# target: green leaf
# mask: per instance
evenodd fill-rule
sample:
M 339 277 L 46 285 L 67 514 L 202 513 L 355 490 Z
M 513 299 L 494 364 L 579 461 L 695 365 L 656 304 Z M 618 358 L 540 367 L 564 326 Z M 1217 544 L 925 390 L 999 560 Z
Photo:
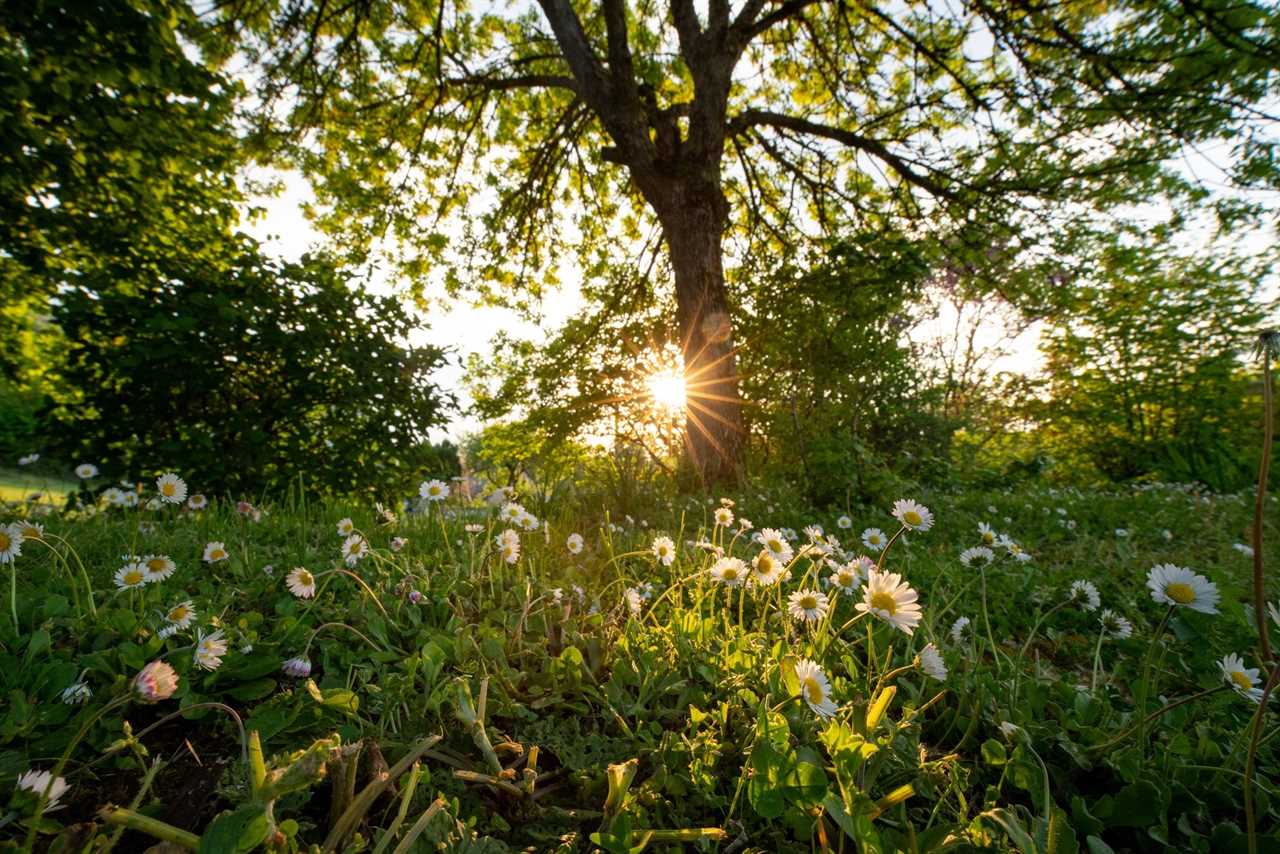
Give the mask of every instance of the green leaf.
M 253 850 L 266 840 L 270 827 L 264 806 L 259 804 L 249 804 L 229 813 L 224 813 L 214 819 L 201 837 L 197 854 L 242 854 Z

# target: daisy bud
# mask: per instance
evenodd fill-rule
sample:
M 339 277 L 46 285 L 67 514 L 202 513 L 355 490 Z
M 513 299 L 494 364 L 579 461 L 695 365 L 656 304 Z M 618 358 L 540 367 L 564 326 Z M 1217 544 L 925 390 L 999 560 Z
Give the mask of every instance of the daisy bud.
M 308 659 L 300 657 L 295 657 L 287 660 L 282 664 L 282 669 L 285 674 L 291 677 L 300 679 L 308 677 L 311 672 L 311 664 Z
M 167 699 L 173 695 L 178 686 L 179 679 L 172 667 L 165 662 L 157 660 L 149 663 L 138 673 L 133 682 L 134 689 L 137 694 L 144 702 L 153 703 Z

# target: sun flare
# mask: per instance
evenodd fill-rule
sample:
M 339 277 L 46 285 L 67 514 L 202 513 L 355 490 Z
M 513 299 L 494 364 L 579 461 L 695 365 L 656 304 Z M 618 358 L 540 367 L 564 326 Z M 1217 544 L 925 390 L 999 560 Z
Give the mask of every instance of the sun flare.
M 651 375 L 646 382 L 650 395 L 656 405 L 672 412 L 683 411 L 686 404 L 686 386 L 684 377 L 680 373 L 670 372 Z

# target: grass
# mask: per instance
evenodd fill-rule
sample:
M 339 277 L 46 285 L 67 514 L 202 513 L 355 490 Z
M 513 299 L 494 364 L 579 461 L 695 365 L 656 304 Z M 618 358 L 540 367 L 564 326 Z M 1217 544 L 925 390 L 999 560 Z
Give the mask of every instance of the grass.
M 8 469 L 0 469 L 0 502 L 23 502 L 29 500 L 33 494 L 40 494 L 39 502 L 59 504 L 68 492 L 73 492 L 78 488 L 77 484 L 59 478 L 41 474 Z
M 863 592 L 837 593 L 821 580 L 860 554 L 863 528 L 899 529 L 886 508 L 848 507 L 852 529 L 838 528 L 840 512 L 805 509 L 781 490 L 751 489 L 732 506 L 737 517 L 797 531 L 788 579 L 766 588 L 727 587 L 711 576 L 718 548 L 749 563 L 762 548 L 735 527 L 715 527 L 707 500 L 654 495 L 627 507 L 535 506 L 536 531 L 503 520 L 500 507 L 447 500 L 389 520 L 368 506 L 303 502 L 254 510 L 219 501 L 202 511 L 108 508 L 62 516 L 47 506 L 15 506 L 13 514 L 40 517 L 44 542 L 26 542 L 14 565 L 15 594 L 0 619 L 0 787 L 31 768 L 56 772 L 70 784 L 58 810 L 35 819 L 39 798 L 18 790 L 0 826 L 0 840 L 42 847 L 100 836 L 102 846 L 139 851 L 157 839 L 212 850 L 324 846 L 385 851 L 808 850 L 1245 851 L 1241 780 L 1253 703 L 1227 686 L 1218 662 L 1230 652 L 1257 666 L 1248 596 L 1251 563 L 1239 550 L 1251 519 L 1248 499 L 1163 487 L 1131 492 L 952 493 L 920 496 L 937 517 L 932 530 L 901 535 L 880 560 L 918 592 L 923 616 L 911 635 L 857 609 Z M 1215 615 L 1157 604 L 1145 586 L 1151 566 L 1189 566 L 1215 584 L 1222 597 Z M 1268 726 L 1259 752 L 1258 812 L 1262 846 L 1277 846 L 1276 727 Z M 169 555 L 178 567 L 169 579 L 119 591 L 111 579 L 129 556 Z M 989 568 L 965 567 L 958 555 L 982 543 L 977 524 L 985 521 L 1033 555 L 1025 564 L 1001 546 Z M 147 703 L 130 681 L 153 661 L 173 666 L 178 682 L 173 695 Z M 790 616 L 789 597 L 801 589 L 824 592 L 831 608 L 815 623 Z M 347 566 L 338 524 L 347 517 L 371 549 Z M 808 523 L 840 538 L 828 555 L 802 549 Z M 285 579 L 294 567 L 307 567 L 318 589 L 309 599 L 293 595 Z M 1108 637 L 1099 631 L 1102 608 L 1131 622 L 1131 637 Z M 165 632 L 167 611 L 189 599 L 197 614 L 190 625 Z M 1073 581 L 1094 584 L 1102 607 L 1068 601 Z M 495 538 L 516 529 L 519 557 L 507 563 Z M 927 643 L 940 654 L 946 678 L 925 672 Z M 658 534 L 675 541 L 669 566 L 651 548 Z M 79 706 L 60 701 L 78 683 L 91 695 Z M 203 562 L 209 542 L 223 543 L 226 560 Z M 576 555 L 565 544 L 575 531 L 586 543 Z

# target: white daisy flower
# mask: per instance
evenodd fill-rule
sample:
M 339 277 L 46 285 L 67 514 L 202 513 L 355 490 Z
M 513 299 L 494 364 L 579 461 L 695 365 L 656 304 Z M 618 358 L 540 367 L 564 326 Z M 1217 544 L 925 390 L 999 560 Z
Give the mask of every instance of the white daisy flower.
M 351 536 L 355 531 L 355 526 L 353 520 L 348 517 L 340 520 L 336 523 L 336 530 L 338 535 L 344 537 Z
M 960 616 L 954 622 L 949 632 L 953 642 L 957 644 L 961 644 L 969 630 L 971 622 L 967 616 Z
M 766 528 L 760 531 L 758 536 L 760 544 L 766 549 L 771 552 L 773 556 L 784 564 L 790 561 L 794 555 L 793 550 L 783 532 L 776 529 Z
M 584 538 L 579 533 L 571 533 L 566 540 L 566 548 L 570 554 L 576 555 L 582 552 L 584 545 Z
M 64 704 L 71 705 L 79 705 L 85 703 L 92 695 L 92 691 L 88 684 L 80 679 L 63 690 L 60 694 L 60 699 Z
M 519 535 L 514 529 L 506 529 L 496 537 L 496 542 L 503 560 L 509 564 L 515 564 L 519 559 L 521 546 Z
M 344 540 L 341 549 L 344 561 L 348 567 L 354 567 L 369 551 L 369 544 L 363 537 L 357 534 L 352 534 Z
M 924 532 L 929 530 L 933 526 L 934 519 L 932 514 L 927 507 L 909 499 L 899 499 L 893 504 L 892 515 L 908 530 Z
M 108 488 L 101 493 L 101 498 L 107 502 L 110 506 L 123 506 L 125 500 L 123 491 L 118 488 L 113 486 Z
M 194 511 L 199 511 L 206 508 L 208 504 L 208 500 L 204 494 L 193 494 L 188 499 L 187 504 L 188 508 Z
M 219 541 L 212 541 L 206 545 L 203 555 L 203 561 L 210 564 L 225 560 L 229 558 L 229 554 L 226 550 L 224 543 Z
M 1104 635 L 1118 639 L 1126 639 L 1132 635 L 1133 628 L 1131 623 L 1127 619 L 1111 610 L 1107 609 L 1100 614 L 1100 624 Z
M 186 629 L 196 617 L 196 611 L 191 600 L 186 600 L 174 606 L 167 611 L 165 615 L 165 620 L 176 629 Z
M 469 523 L 464 526 L 465 531 L 470 534 L 482 533 L 485 529 L 484 525 L 476 523 Z
M 419 491 L 420 497 L 431 502 L 441 501 L 447 498 L 451 492 L 449 486 L 442 481 L 434 479 L 422 482 Z
M 308 677 L 311 672 L 311 664 L 308 659 L 301 657 L 294 657 L 283 662 L 282 667 L 282 671 L 287 675 L 293 678 L 302 679 Z
M 1129 537 L 1129 531 L 1124 528 L 1116 528 L 1115 531 L 1115 537 L 1123 539 Z
M 513 502 L 508 502 L 502 506 L 500 513 L 500 518 L 509 523 L 516 523 L 526 511 L 520 504 Z
M 830 684 L 822 668 L 811 660 L 802 658 L 796 662 L 795 669 L 802 696 L 811 709 L 820 717 L 826 719 L 833 717 L 838 709 L 830 695 Z
M 1242 697 L 1256 703 L 1260 702 L 1265 690 L 1258 686 L 1260 681 L 1258 668 L 1245 668 L 1243 660 L 1237 655 L 1233 653 L 1225 656 L 1220 660 L 1219 665 L 1225 682 Z
M 998 534 L 991 526 L 984 522 L 979 522 L 978 527 L 979 535 L 984 546 L 992 546 L 996 544 L 999 538 Z
M 851 529 L 853 525 L 852 519 L 847 515 L 842 515 L 836 520 L 837 527 L 843 530 Z
M 1218 610 L 1219 593 L 1215 585 L 1203 576 L 1195 573 L 1188 569 L 1170 564 L 1160 564 L 1153 567 L 1148 574 L 1147 585 L 1151 592 L 1152 598 L 1158 603 L 1182 607 L 1208 614 L 1216 614 Z
M 515 521 L 521 528 L 527 531 L 533 531 L 538 529 L 540 523 L 536 516 L 526 511 Z
M 401 537 L 393 537 L 390 541 L 390 547 L 393 552 L 399 552 L 406 546 L 408 541 L 407 538 Z
M 316 579 L 310 571 L 303 567 L 295 567 L 286 576 L 286 585 L 292 594 L 299 598 L 307 599 L 315 595 L 317 587 Z
M 784 567 L 780 560 L 768 549 L 762 549 L 752 561 L 750 580 L 755 586 L 762 587 L 771 586 L 780 582 L 782 578 Z
M 829 601 L 827 596 L 821 592 L 810 590 L 798 590 L 789 595 L 788 602 L 788 613 L 794 619 L 800 622 L 817 622 L 823 619 L 829 610 Z
M 994 553 L 989 547 L 983 546 L 977 546 L 964 549 L 959 555 L 959 559 L 962 564 L 967 567 L 971 567 L 976 564 L 978 567 L 989 565 L 994 559 Z
M 919 595 L 898 574 L 872 569 L 864 588 L 864 600 L 856 604 L 857 610 L 874 614 L 908 635 L 912 634 L 922 618 L 922 613 L 917 601 Z
M 17 533 L 21 538 L 23 542 L 32 541 L 42 541 L 44 538 L 44 527 L 39 523 L 28 520 L 19 520 L 11 525 L 11 530 Z
M 738 525 L 741 532 L 745 532 L 751 530 L 753 527 L 753 523 L 748 519 L 744 517 L 740 517 L 738 520 Z
M 166 624 L 157 630 L 156 635 L 159 640 L 166 640 L 175 635 L 179 630 L 177 626 L 172 624 Z
M 1254 551 L 1251 546 L 1241 543 L 1236 543 L 1232 545 L 1233 549 L 1248 557 L 1252 557 L 1254 555 Z
M 98 470 L 95 465 L 88 463 L 82 463 L 75 467 L 75 474 L 81 479 L 90 479 L 97 476 Z
M 803 532 L 810 541 L 815 542 L 821 541 L 825 533 L 823 529 L 820 525 L 813 524 L 804 527 Z
M 945 681 L 949 672 L 940 653 L 932 642 L 919 652 L 919 666 L 926 675 L 938 681 Z
M 861 574 L 852 562 L 836 569 L 829 578 L 830 585 L 837 593 L 852 594 L 857 592 L 862 582 Z
M 660 536 L 653 541 L 652 548 L 652 553 L 659 562 L 665 566 L 671 566 L 675 559 L 675 545 L 670 537 Z
M 867 528 L 862 532 L 861 539 L 865 547 L 874 552 L 879 552 L 884 549 L 887 542 L 887 538 L 883 532 L 877 528 Z
M 1069 602 L 1079 603 L 1082 609 L 1089 612 L 1096 610 L 1100 605 L 1100 597 L 1096 586 L 1087 580 L 1077 580 L 1071 585 L 1069 593 Z
M 38 461 L 41 456 L 37 453 L 32 453 L 19 458 L 17 462 L 19 466 L 25 466 L 30 465 Z
M 716 509 L 714 516 L 716 526 L 722 527 L 726 527 L 732 524 L 734 519 L 734 514 L 726 505 Z
M 140 562 L 146 573 L 147 583 L 159 582 L 168 579 L 176 570 L 176 564 L 168 555 L 148 555 L 141 558 Z
M 212 671 L 217 669 L 222 663 L 222 657 L 226 655 L 229 646 L 221 629 L 206 636 L 202 631 L 198 631 L 193 659 L 196 664 L 205 669 Z
M 624 591 L 624 600 L 627 605 L 629 612 L 633 615 L 638 615 L 641 611 L 643 606 L 644 598 L 640 591 L 637 588 L 633 587 Z
M 177 505 L 186 500 L 188 488 L 184 480 L 174 473 L 165 473 L 158 478 L 156 482 L 157 491 L 162 502 Z
M 0 564 L 12 563 L 21 553 L 21 547 L 23 540 L 23 536 L 16 526 L 10 525 L 8 526 L 0 526 Z
M 113 578 L 118 589 L 134 589 L 139 588 L 146 584 L 146 571 L 140 563 L 131 562 L 118 569 Z
M 61 777 L 53 778 L 50 771 L 37 771 L 32 769 L 20 776 L 17 781 L 17 789 L 31 793 L 37 801 L 43 797 L 46 801 L 45 812 L 50 812 L 60 808 L 59 800 L 70 788 L 65 779 Z
M 120 506 L 131 508 L 138 506 L 141 500 L 137 492 L 132 490 L 122 492 Z
M 748 572 L 745 563 L 739 558 L 726 556 L 719 559 L 710 569 L 711 576 L 717 581 L 730 587 L 738 587 L 745 583 L 748 577 Z

